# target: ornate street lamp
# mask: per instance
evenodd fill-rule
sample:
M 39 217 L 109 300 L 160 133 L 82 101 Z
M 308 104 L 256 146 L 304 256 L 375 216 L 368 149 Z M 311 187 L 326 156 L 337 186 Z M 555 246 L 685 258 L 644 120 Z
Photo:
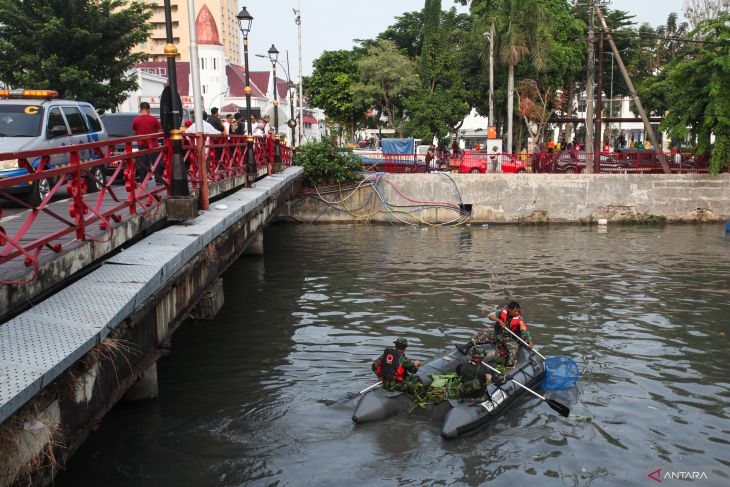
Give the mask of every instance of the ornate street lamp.
M 189 196 L 189 187 L 183 159 L 182 134 L 180 130 L 182 109 L 177 89 L 176 70 L 176 57 L 178 53 L 177 49 L 173 42 L 173 36 L 170 0 L 165 0 L 164 5 L 166 36 L 166 44 L 164 50 L 164 54 L 167 59 L 168 75 L 168 82 L 171 94 L 171 122 L 172 128 L 169 133 L 172 147 L 171 170 L 171 196 Z
M 281 163 L 280 153 L 278 108 L 279 104 L 277 92 L 277 79 L 276 66 L 278 59 L 279 52 L 273 44 L 268 51 L 269 60 L 271 60 L 273 73 L 274 118 L 275 130 L 274 140 L 275 154 L 275 163 Z
M 287 84 L 287 88 L 289 91 L 289 102 L 291 114 L 290 119 L 288 123 L 291 129 L 291 147 L 295 147 L 295 135 L 296 121 L 294 117 L 294 101 L 293 103 L 294 90 L 297 85 L 290 78 Z
M 245 78 L 246 84 L 244 91 L 246 98 L 246 112 L 248 132 L 247 137 L 247 163 L 250 173 L 257 173 L 256 165 L 254 155 L 254 150 L 252 124 L 251 101 L 252 88 L 250 86 L 249 66 L 248 55 L 248 36 L 250 32 L 253 18 L 249 13 L 244 5 L 241 10 L 236 16 L 238 20 L 240 29 L 243 36 L 245 71 Z

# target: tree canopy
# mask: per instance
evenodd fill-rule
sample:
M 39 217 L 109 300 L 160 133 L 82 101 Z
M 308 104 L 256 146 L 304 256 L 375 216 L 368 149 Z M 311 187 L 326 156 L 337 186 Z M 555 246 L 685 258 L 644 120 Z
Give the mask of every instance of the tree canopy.
M 147 40 L 151 26 L 147 22 L 151 15 L 150 7 L 145 2 L 117 0 L 37 0 L 32 2 L 19 0 L 0 0 L 0 78 L 11 86 L 55 89 L 65 98 L 87 100 L 100 109 L 110 109 L 117 106 L 127 98 L 129 92 L 137 88 L 136 76 L 128 72 L 133 65 L 146 59 L 146 54 L 132 54 L 132 47 Z
M 550 130 L 544 115 L 574 116 L 581 93 L 586 91 L 588 9 L 585 3 L 566 0 L 452 0 L 468 7 L 468 13 L 460 13 L 456 9 L 444 10 L 441 0 L 424 0 L 424 9 L 399 16 L 374 39 L 360 40 L 346 56 L 351 60 L 342 84 L 331 90 L 314 87 L 315 75 L 305 87 L 311 95 L 319 91 L 326 100 L 313 96 L 312 102 L 322 107 L 335 119 L 341 119 L 338 100 L 351 92 L 357 109 L 349 113 L 352 128 L 372 125 L 384 114 L 388 125 L 402 134 L 428 139 L 435 136 L 441 139 L 456 133 L 465 115 L 473 108 L 484 117 L 488 112 L 489 70 L 489 40 L 485 36 L 494 21 L 495 34 L 494 91 L 494 124 L 499 134 L 506 134 L 513 123 L 516 148 L 531 139 L 535 144 Z M 620 55 L 646 107 L 655 116 L 667 116 L 664 125 L 679 144 L 694 143 L 698 151 L 711 150 L 714 141 L 714 171 L 723 157 L 724 105 L 715 93 L 723 89 L 724 48 L 714 36 L 725 35 L 717 22 L 730 4 L 727 0 L 687 1 L 689 23 L 680 21 L 676 13 L 668 15 L 665 25 L 638 24 L 630 13 L 602 6 L 603 13 Z M 603 73 L 596 73 L 595 79 L 603 78 L 603 96 L 617 98 L 630 94 L 604 36 Z M 315 66 L 315 74 L 341 68 L 326 52 Z M 518 108 L 510 117 L 509 92 L 519 95 Z M 597 22 L 595 48 L 599 45 L 601 27 Z M 703 81 L 703 72 L 712 73 L 712 82 Z M 620 107 L 618 103 L 604 104 L 604 117 L 609 106 Z M 569 139 L 570 124 L 564 128 Z M 601 65 L 597 55 L 595 70 Z

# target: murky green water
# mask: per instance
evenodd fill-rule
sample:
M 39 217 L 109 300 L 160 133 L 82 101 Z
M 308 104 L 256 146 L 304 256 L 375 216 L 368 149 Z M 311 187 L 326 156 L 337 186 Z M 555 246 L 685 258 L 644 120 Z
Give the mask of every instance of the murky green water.
M 266 257 L 241 259 L 225 276 L 226 306 L 215 322 L 189 322 L 175 335 L 172 354 L 159 362 L 160 400 L 144 407 L 113 410 L 57 480 L 56 486 L 108 486 L 369 485 L 480 485 L 495 479 L 502 485 L 655 485 L 646 475 L 660 467 L 665 472 L 702 472 L 707 476 L 691 485 L 728 485 L 730 481 L 730 336 L 730 242 L 720 226 L 676 226 L 660 228 L 612 227 L 604 234 L 594 227 L 481 227 L 426 229 L 377 226 L 278 226 L 265 232 Z M 377 424 L 355 426 L 350 419 L 354 403 L 332 408 L 322 403 L 375 382 L 368 363 L 398 334 L 411 339 L 410 356 L 424 359 L 466 338 L 486 322 L 487 311 L 511 298 L 518 299 L 544 355 L 570 354 L 584 373 L 575 389 L 546 393 L 571 407 L 573 414 L 590 418 L 562 418 L 536 398 L 522 397 L 496 422 L 467 437 L 448 442 L 440 439 L 440 424 L 421 418 L 398 416 Z

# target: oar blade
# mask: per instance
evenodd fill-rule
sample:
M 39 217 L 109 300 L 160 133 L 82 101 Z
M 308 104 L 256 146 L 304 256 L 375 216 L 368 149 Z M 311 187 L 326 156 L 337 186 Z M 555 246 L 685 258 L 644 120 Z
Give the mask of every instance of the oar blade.
M 568 417 L 570 413 L 570 409 L 563 404 L 552 399 L 545 399 L 545 401 L 553 410 L 557 412 L 564 417 Z
M 346 396 L 329 403 L 328 405 L 331 406 L 337 405 L 343 403 L 344 403 L 353 399 L 360 395 L 359 393 L 348 393 Z

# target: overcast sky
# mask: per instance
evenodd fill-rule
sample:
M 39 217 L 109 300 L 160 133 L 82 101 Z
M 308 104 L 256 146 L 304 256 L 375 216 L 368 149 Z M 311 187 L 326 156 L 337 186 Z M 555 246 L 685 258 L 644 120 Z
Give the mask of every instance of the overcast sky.
M 252 70 L 268 70 L 271 64 L 266 60 L 258 58 L 254 54 L 265 54 L 273 42 L 280 52 L 280 60 L 286 67 L 286 51 L 289 50 L 292 78 L 298 78 L 297 30 L 293 10 L 301 1 L 302 19 L 302 44 L 304 75 L 311 74 L 311 64 L 324 50 L 350 49 L 353 45 L 353 39 L 366 39 L 374 37 L 392 23 L 395 17 L 409 11 L 423 9 L 424 0 L 369 0 L 363 1 L 341 0 L 275 0 L 267 2 L 254 2 L 243 0 L 254 19 L 250 36 L 250 61 Z M 631 12 L 639 23 L 647 22 L 655 26 L 664 23 L 669 13 L 675 11 L 681 15 L 683 0 L 613 0 L 611 7 Z M 442 6 L 445 10 L 455 4 L 450 0 L 442 0 Z

